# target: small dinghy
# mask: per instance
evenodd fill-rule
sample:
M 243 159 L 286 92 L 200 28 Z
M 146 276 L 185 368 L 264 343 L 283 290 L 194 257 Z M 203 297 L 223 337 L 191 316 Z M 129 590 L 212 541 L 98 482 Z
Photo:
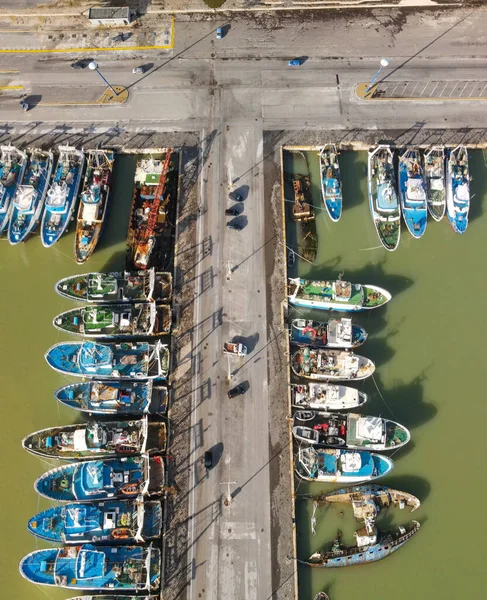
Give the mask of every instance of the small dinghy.
M 11 217 L 12 201 L 16 194 L 17 189 L 23 178 L 28 161 L 27 154 L 10 145 L 0 147 L 0 236 L 6 231 Z
M 446 213 L 454 231 L 457 233 L 463 233 L 467 230 L 470 204 L 470 183 L 468 153 L 466 147 L 459 146 L 450 152 L 447 162 L 446 177 Z
M 77 462 L 55 468 L 46 472 L 35 481 L 34 488 L 37 493 L 51 500 L 67 502 L 107 500 L 117 498 L 136 498 L 139 494 L 160 496 L 164 489 L 165 472 L 163 458 L 159 456 L 150 457 L 145 456 Z
M 89 503 L 73 503 L 65 505 L 52 507 L 39 513 L 28 521 L 28 531 L 37 537 L 53 543 L 75 544 L 86 543 L 141 543 L 161 536 L 162 526 L 162 506 L 160 501 L 145 501 L 140 497 L 136 499 L 102 501 Z
M 424 234 L 427 224 L 427 203 L 422 168 L 419 151 L 415 150 L 405 150 L 399 155 L 398 178 L 398 187 L 401 205 L 401 209 L 404 221 L 411 235 L 415 238 L 419 238 Z
M 110 343 L 102 344 L 89 341 L 85 342 L 63 342 L 50 347 L 45 356 L 46 360 L 52 368 L 64 374 L 82 377 L 114 379 L 165 379 L 168 373 L 169 361 L 169 353 L 168 346 L 163 344 L 159 341 L 154 344 L 150 344 L 146 342 L 120 343 Z
M 19 569 L 22 576 L 32 583 L 66 588 L 83 589 L 97 591 L 115 590 L 140 591 L 157 591 L 160 586 L 160 550 L 152 547 L 128 546 L 99 546 L 86 544 L 82 545 L 37 550 L 24 557 L 20 562 Z
M 357 483 L 363 481 L 370 481 L 388 474 L 393 469 L 394 463 L 390 458 L 366 451 L 356 451 L 336 449 L 328 449 L 318 450 L 312 447 L 299 448 L 295 464 L 295 472 L 301 479 L 325 483 Z
M 362 380 L 372 375 L 375 370 L 375 365 L 371 360 L 347 351 L 335 350 L 326 350 L 314 349 L 307 346 L 303 346 L 291 356 L 291 369 L 296 376 L 311 379 L 324 381 L 355 380 Z
M 166 423 L 149 422 L 145 419 L 127 421 L 95 422 L 55 427 L 38 431 L 26 437 L 22 442 L 24 449 L 34 454 L 48 458 L 57 458 L 65 460 L 77 460 L 121 456 L 164 451 L 166 447 Z
M 87 338 L 96 338 L 125 337 L 129 338 L 144 337 L 154 337 L 166 334 L 170 331 L 172 318 L 170 304 L 157 304 L 153 302 L 131 304 L 123 303 L 124 304 L 89 305 L 69 310 L 60 314 L 53 319 L 54 327 L 64 332 L 81 335 Z
M 339 163 L 338 159 L 339 155 L 334 144 L 327 144 L 321 150 L 319 154 L 320 162 L 322 198 L 328 214 L 332 221 L 336 222 L 340 219 L 342 212 L 342 187 Z
M 296 408 L 316 410 L 342 410 L 358 408 L 364 404 L 368 399 L 367 394 L 350 387 L 335 384 L 325 383 L 311 383 L 307 384 L 291 384 L 291 393 L 292 405 Z
M 53 153 L 35 149 L 31 153 L 29 162 L 24 174 L 22 181 L 17 190 L 13 200 L 12 209 L 8 232 L 8 237 L 10 244 L 14 245 L 25 241 L 34 230 L 40 220 L 44 206 L 45 198 L 53 170 Z
M 446 202 L 445 179 L 445 151 L 443 147 L 434 147 L 424 154 L 424 169 L 427 198 L 427 204 L 429 213 L 435 221 L 439 221 L 445 216 Z
M 367 416 L 351 413 L 336 413 L 305 411 L 297 411 L 293 416 L 293 435 L 298 442 L 303 442 L 318 447 L 342 448 L 376 451 L 396 450 L 409 442 L 410 438 L 410 433 L 405 427 L 393 421 L 373 416 Z
M 65 405 L 76 410 L 87 412 L 91 414 L 110 415 L 121 415 L 165 414 L 167 410 L 168 398 L 167 386 L 154 384 L 153 380 L 143 381 L 116 381 L 112 382 L 96 381 L 90 381 L 71 384 L 58 389 L 55 393 L 56 399 Z
M 172 277 L 170 273 L 164 272 L 156 272 L 153 268 L 145 271 L 102 273 L 91 273 L 71 276 L 60 280 L 55 286 L 56 292 L 62 296 L 74 300 L 95 303 L 112 303 L 146 301 L 169 301 L 172 294 Z
M 291 326 L 291 342 L 295 344 L 304 345 L 321 348 L 336 348 L 353 349 L 363 344 L 367 338 L 367 333 L 363 327 L 352 323 L 351 318 L 341 318 L 339 319 L 333 319 L 327 322 L 319 322 L 303 319 L 293 319 Z

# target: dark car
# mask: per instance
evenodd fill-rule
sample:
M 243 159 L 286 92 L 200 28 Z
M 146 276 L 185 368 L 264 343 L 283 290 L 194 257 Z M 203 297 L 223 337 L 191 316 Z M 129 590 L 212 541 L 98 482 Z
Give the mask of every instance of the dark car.
M 24 111 L 28 111 L 29 109 L 29 105 L 28 103 L 24 101 L 20 101 L 20 103 L 19 103 L 21 107 Z
M 245 387 L 242 385 L 237 385 L 237 386 L 233 388 L 228 391 L 228 398 L 233 398 L 239 395 L 241 395 L 245 393 Z
M 240 212 L 239 208 L 235 207 L 232 207 L 225 210 L 225 215 L 230 216 L 237 216 L 241 213 Z
M 90 62 L 90 60 L 84 60 L 82 59 L 71 63 L 70 68 L 74 70 L 78 70 L 86 68 Z
M 227 228 L 232 229 L 239 231 L 243 229 L 243 227 L 241 223 L 237 222 L 228 222 L 227 224 Z
M 207 470 L 210 470 L 213 466 L 213 454 L 211 450 L 207 450 L 204 455 L 204 465 Z

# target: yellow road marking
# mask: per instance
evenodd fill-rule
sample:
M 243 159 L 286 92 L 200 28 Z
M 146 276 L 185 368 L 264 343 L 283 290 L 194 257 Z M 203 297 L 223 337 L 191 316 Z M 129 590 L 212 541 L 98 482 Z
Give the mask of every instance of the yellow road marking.
M 372 86 L 368 93 L 365 92 L 369 84 L 365 83 L 361 83 L 356 86 L 355 91 L 358 98 L 367 102 L 386 101 L 390 101 L 395 102 L 399 101 L 406 102 L 445 101 L 480 101 L 478 100 L 486 101 L 487 97 L 423 97 L 419 96 L 405 97 L 372 97 L 372 96 L 376 89 L 378 84 Z
M 8 86 L 0 86 L 0 90 L 16 90 L 23 89 L 23 87 L 22 85 L 14 86 L 10 86 L 6 85 Z
M 0 70 L 0 73 L 19 73 L 19 71 L 17 70 Z

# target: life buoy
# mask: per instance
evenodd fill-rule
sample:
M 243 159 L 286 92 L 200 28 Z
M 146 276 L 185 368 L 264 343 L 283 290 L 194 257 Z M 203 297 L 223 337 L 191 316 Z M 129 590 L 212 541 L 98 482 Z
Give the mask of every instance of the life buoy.
M 115 539 L 124 539 L 128 538 L 133 536 L 132 535 L 131 530 L 128 528 L 116 528 L 111 532 L 111 536 Z
M 121 486 L 120 490 L 121 494 L 126 495 L 137 495 L 139 491 L 139 483 L 126 483 Z

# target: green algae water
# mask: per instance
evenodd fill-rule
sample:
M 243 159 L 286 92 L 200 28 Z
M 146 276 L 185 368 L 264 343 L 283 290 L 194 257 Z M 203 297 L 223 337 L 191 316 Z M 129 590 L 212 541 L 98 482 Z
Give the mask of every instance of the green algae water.
M 338 277 L 354 282 L 376 284 L 389 290 L 394 296 L 387 306 L 352 317 L 369 332 L 369 340 L 355 352 L 373 359 L 377 367 L 374 378 L 356 385 L 370 396 L 360 412 L 395 419 L 410 429 L 412 438 L 406 447 L 390 455 L 396 463 L 392 474 L 376 482 L 415 494 L 423 505 L 414 513 L 393 508 L 379 517 L 379 528 L 409 523 L 412 517 L 421 523 L 421 530 L 392 556 L 373 564 L 337 569 L 298 568 L 300 600 L 312 600 L 318 591 L 325 591 L 332 600 L 385 600 L 480 598 L 485 594 L 485 556 L 482 550 L 485 525 L 484 433 L 486 417 L 484 365 L 487 323 L 483 313 L 487 288 L 485 257 L 487 185 L 487 168 L 483 152 L 469 151 L 472 198 L 469 227 L 464 235 L 454 234 L 446 219 L 437 224 L 430 217 L 424 237 L 413 240 L 403 224 L 399 249 L 390 253 L 381 247 L 370 214 L 367 196 L 367 153 L 347 151 L 339 157 L 343 181 L 344 208 L 341 220 L 333 224 L 322 208 L 318 157 L 315 152 L 305 152 L 309 168 L 318 236 L 318 256 L 312 265 L 297 259 L 290 275 L 321 279 Z M 296 480 L 297 554 L 306 561 L 313 552 L 329 548 L 339 529 L 346 544 L 354 544 L 353 532 L 362 525 L 354 521 L 350 506 L 316 509 L 316 535 L 311 533 L 312 502 L 301 497 L 305 494 L 325 492 L 339 487 Z M 284 171 L 304 173 L 307 166 L 301 153 L 284 153 Z M 327 321 L 327 311 L 300 311 L 300 315 Z M 293 198 L 291 189 L 285 198 Z
M 1 391 L 4 420 L 0 442 L 3 463 L 0 522 L 2 544 L 0 564 L 0 577 L 3 597 L 11 600 L 60 599 L 76 595 L 76 591 L 34 585 L 22 578 L 18 571 L 18 563 L 24 555 L 36 549 L 51 546 L 48 542 L 38 540 L 28 533 L 26 525 L 29 517 L 53 504 L 46 499 L 38 497 L 33 488 L 34 480 L 46 470 L 58 466 L 59 462 L 42 460 L 24 451 L 21 446 L 22 437 L 41 428 L 83 421 L 82 414 L 62 406 L 53 397 L 54 390 L 72 381 L 49 368 L 43 355 L 50 346 L 65 339 L 77 339 L 54 329 L 52 319 L 60 312 L 77 305 L 57 295 L 54 290 L 55 281 L 71 274 L 102 270 L 123 270 L 125 261 L 125 241 L 131 205 L 136 156 L 121 156 L 116 159 L 113 191 L 105 232 L 94 254 L 85 265 L 78 266 L 73 258 L 74 226 L 53 248 L 47 249 L 42 246 L 38 232 L 25 243 L 12 247 L 3 236 L 0 241 L 0 328 L 1 334 L 0 357 L 2 387 Z

